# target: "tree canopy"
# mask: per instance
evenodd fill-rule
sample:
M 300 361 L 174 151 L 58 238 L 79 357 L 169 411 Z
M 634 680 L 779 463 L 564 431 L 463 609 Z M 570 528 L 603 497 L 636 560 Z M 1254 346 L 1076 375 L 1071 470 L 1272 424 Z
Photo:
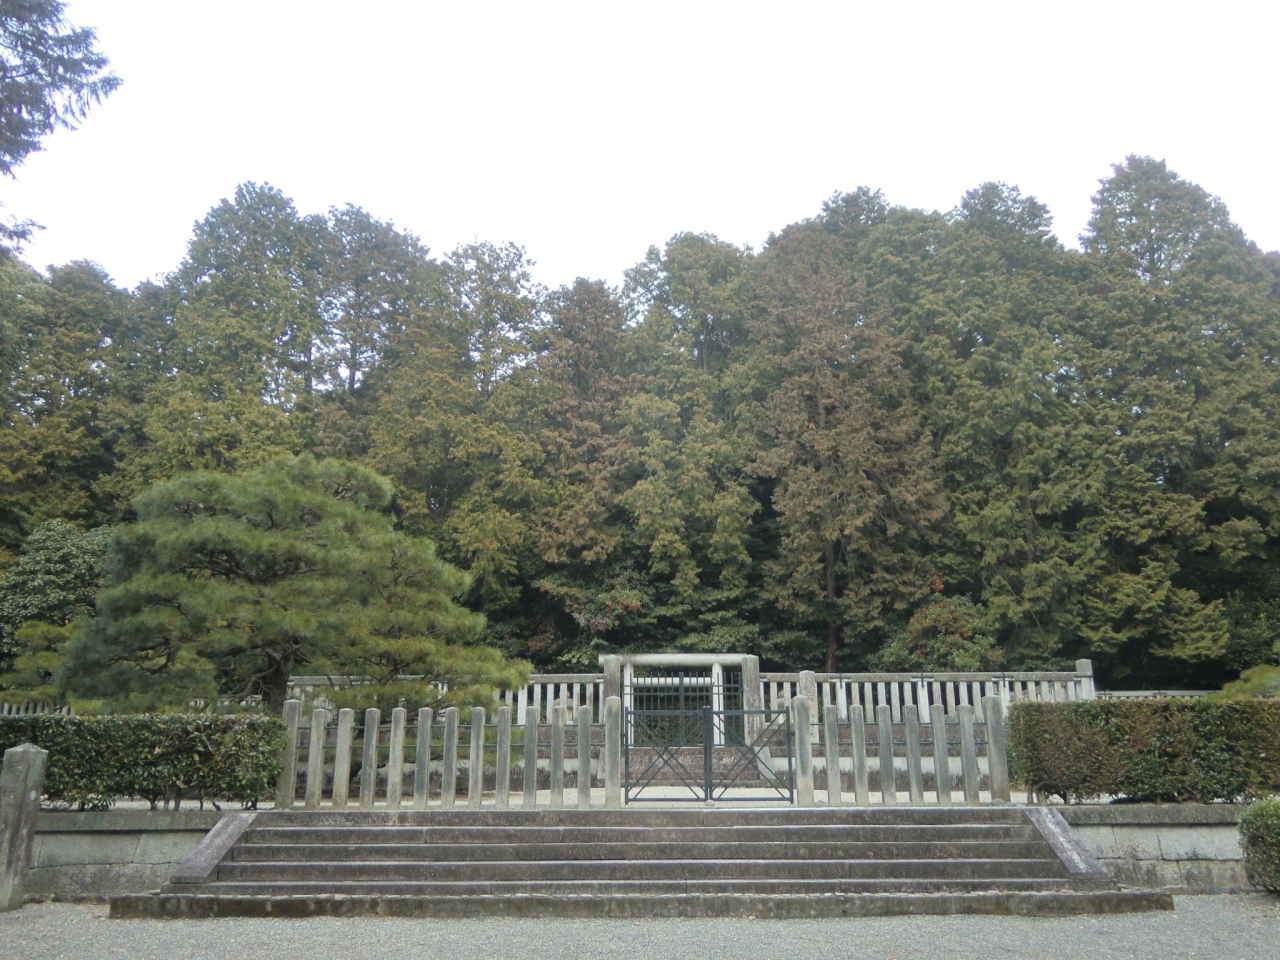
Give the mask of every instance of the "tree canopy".
M 678 233 L 629 271 L 620 289 L 587 278 L 555 291 L 539 287 L 519 246 L 476 242 L 436 256 L 411 235 L 350 205 L 305 216 L 275 187 L 245 183 L 198 224 L 183 264 L 164 281 L 122 292 L 92 264 L 69 264 L 41 274 L 14 260 L 0 265 L 4 421 L 0 428 L 0 545 L 12 559 L 42 523 L 59 518 L 86 530 L 117 523 L 97 619 L 70 648 L 75 673 L 144 695 L 277 693 L 298 665 L 375 675 L 392 699 L 397 674 L 454 675 L 463 649 L 500 685 L 514 659 L 548 670 L 593 669 L 601 652 L 670 650 L 755 652 L 772 668 L 851 670 L 908 661 L 1052 668 L 1091 656 L 1103 683 L 1216 686 L 1255 666 L 1280 663 L 1276 626 L 1280 607 L 1280 256 L 1252 245 L 1217 198 L 1150 157 L 1128 157 L 1100 185 L 1080 250 L 1062 245 L 1044 205 L 1007 184 L 979 184 L 946 213 L 897 207 L 871 188 L 839 194 L 753 251 L 702 233 Z M 364 491 L 368 504 L 333 498 L 314 485 L 334 470 Z M 291 504 L 259 557 L 260 502 Z M 204 599 L 179 611 L 171 599 L 195 581 L 210 585 Z M 212 567 L 219 526 L 240 566 Z M 179 505 L 218 504 L 216 516 Z

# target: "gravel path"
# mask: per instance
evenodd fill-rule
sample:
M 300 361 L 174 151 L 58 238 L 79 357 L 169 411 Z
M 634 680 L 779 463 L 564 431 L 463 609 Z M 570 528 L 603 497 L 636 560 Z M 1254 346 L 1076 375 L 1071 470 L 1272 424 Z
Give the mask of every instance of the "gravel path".
M 483 958 L 560 957 L 570 960 L 623 957 L 632 960 L 793 960 L 933 958 L 940 960 L 1000 960 L 1004 958 L 1051 958 L 1065 960 L 1185 960 L 1277 960 L 1280 956 L 1280 901 L 1260 896 L 1178 897 L 1176 912 L 1054 919 L 1036 918 L 944 917 L 785 921 L 719 920 L 420 920 L 389 918 L 319 918 L 300 920 L 112 921 L 102 905 L 38 904 L 0 917 L 0 956 L 24 960 L 105 960 L 122 957 L 131 960 L 257 960 L 402 960 L 479 960 Z

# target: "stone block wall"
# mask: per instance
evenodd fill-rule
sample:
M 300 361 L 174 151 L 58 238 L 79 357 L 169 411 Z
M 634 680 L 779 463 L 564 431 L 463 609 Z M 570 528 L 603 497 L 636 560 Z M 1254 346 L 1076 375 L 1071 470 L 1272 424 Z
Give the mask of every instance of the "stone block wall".
M 1227 804 L 1117 804 L 1066 806 L 1058 808 L 1096 858 L 1108 867 L 1117 881 L 1126 886 L 1160 889 L 1176 893 L 1216 893 L 1247 892 L 1253 889 L 1245 877 L 1237 823 L 1242 806 Z
M 42 812 L 38 820 L 26 890 L 27 899 L 94 899 L 120 893 L 138 893 L 158 889 L 190 854 L 221 816 L 220 812 L 127 810 L 82 813 Z

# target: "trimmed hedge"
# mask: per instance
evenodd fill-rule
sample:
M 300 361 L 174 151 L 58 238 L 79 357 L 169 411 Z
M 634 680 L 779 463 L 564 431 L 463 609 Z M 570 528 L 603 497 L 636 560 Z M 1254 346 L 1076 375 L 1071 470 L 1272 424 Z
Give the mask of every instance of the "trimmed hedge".
M 1239 823 L 1244 854 L 1246 875 L 1253 886 L 1280 894 L 1280 800 L 1267 800 L 1254 803 L 1242 813 Z
M 1070 803 L 1108 795 L 1149 802 L 1200 802 L 1233 801 L 1280 790 L 1280 701 L 1252 700 L 1211 701 L 1202 699 L 1099 700 L 1070 703 L 1014 703 L 1009 726 L 1010 773 L 1013 780 L 1038 797 L 1057 796 Z
M 50 752 L 43 794 L 51 805 L 101 809 L 122 798 L 139 798 L 151 801 L 189 799 L 236 802 L 252 807 L 274 793 L 285 729 L 281 720 L 255 715 L 146 715 L 77 717 L 42 715 L 0 718 L 0 751 L 27 741 Z

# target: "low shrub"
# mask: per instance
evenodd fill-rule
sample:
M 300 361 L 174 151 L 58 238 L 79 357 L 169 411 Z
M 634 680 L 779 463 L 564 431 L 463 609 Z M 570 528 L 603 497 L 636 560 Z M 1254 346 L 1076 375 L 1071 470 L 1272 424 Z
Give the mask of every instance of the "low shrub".
M 1255 802 L 1242 814 L 1239 823 L 1242 845 L 1245 856 L 1245 869 L 1248 879 L 1254 886 L 1275 893 L 1280 893 L 1280 799 Z
M 50 752 L 44 785 L 45 800 L 52 805 L 99 810 L 124 797 L 146 799 L 154 806 L 161 800 L 235 801 L 249 807 L 272 795 L 279 772 L 284 726 L 280 720 L 261 716 L 130 715 L 77 717 L 40 715 L 0 718 L 0 751 L 27 741 Z
M 1099 700 L 1070 703 L 1014 703 L 1009 728 L 1010 772 L 1013 780 L 1038 797 L 1058 796 L 1069 803 L 1107 795 L 1122 796 L 1135 801 L 1182 802 L 1234 801 L 1280 789 L 1280 702 L 1260 700 L 1159 699 Z

